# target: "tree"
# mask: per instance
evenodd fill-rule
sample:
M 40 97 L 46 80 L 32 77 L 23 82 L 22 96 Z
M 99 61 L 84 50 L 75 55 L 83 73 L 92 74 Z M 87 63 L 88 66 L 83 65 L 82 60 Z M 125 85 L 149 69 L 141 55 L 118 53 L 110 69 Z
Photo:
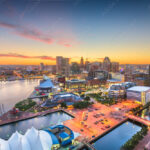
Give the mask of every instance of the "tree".
M 83 98 L 85 99 L 83 100 L 90 101 L 90 98 L 91 97 L 87 96 Z
M 65 102 L 62 102 L 61 105 L 61 107 L 67 108 L 67 106 Z

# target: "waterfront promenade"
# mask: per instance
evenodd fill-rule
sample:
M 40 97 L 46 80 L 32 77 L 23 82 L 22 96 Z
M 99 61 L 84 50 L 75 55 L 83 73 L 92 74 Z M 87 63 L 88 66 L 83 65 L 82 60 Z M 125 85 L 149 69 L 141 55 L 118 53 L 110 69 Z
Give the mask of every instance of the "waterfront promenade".
M 69 115 L 73 117 L 73 118 L 62 123 L 67 126 L 75 132 L 79 133 L 80 135 L 77 139 L 82 142 L 91 143 L 103 135 L 108 133 L 110 131 L 124 122 L 128 120 L 128 118 L 129 118 L 142 123 L 140 119 L 138 120 L 134 118 L 132 118 L 132 115 L 129 115 L 129 111 L 134 108 L 139 106 L 140 105 L 132 101 L 127 100 L 111 106 L 108 106 L 98 103 L 93 104 L 92 106 L 86 109 L 70 109 L 72 110 L 66 109 L 51 109 L 44 111 L 35 113 L 27 112 L 19 112 L 18 114 L 14 115 L 9 112 L 0 117 L 0 125 L 3 125 L 11 123 L 28 119 L 33 118 L 38 116 L 42 116 L 48 114 L 60 111 L 63 111 Z
M 147 134 L 137 145 L 134 149 L 135 150 L 144 150 L 146 144 L 147 145 L 150 141 L 150 128 Z
M 3 125 L 11 123 L 20 121 L 32 118 L 39 116 L 44 116 L 44 115 L 60 111 L 63 111 L 63 109 L 49 109 L 51 110 L 47 110 L 42 112 L 33 113 L 29 112 L 20 112 L 16 114 L 14 114 L 14 115 L 10 113 L 10 111 L 1 116 L 0 117 L 0 126 Z M 70 115 L 72 116 L 73 115 L 69 114 Z M 65 112 L 67 113 L 66 110 Z

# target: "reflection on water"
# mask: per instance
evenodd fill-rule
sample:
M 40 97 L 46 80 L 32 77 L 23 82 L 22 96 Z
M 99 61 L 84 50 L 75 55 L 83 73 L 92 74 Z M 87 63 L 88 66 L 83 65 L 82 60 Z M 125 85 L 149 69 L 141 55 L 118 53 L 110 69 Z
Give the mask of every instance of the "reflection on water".
M 31 94 L 34 89 L 34 87 L 38 85 L 39 81 L 40 80 L 17 80 L 19 81 L 3 82 L 5 81 L 1 82 L 0 83 L 0 104 L 3 104 L 4 106 L 5 112 L 11 109 L 15 104 L 21 100 L 25 99 L 26 98 Z
M 139 116 L 144 119 L 149 120 L 150 120 L 150 107 L 147 108 L 141 111 L 138 115 Z
M 57 125 L 55 124 L 60 124 L 65 121 L 68 120 L 70 120 L 72 117 L 63 112 L 55 112 L 57 113 L 53 113 L 45 116 L 41 116 L 34 118 L 22 121 L 19 122 L 6 125 L 0 126 L 0 138 L 7 139 L 16 131 L 17 131 L 22 134 L 24 134 L 27 130 L 28 129 L 32 127 L 35 127 L 37 129 L 41 129 L 46 128 L 50 126 Z
M 129 121 L 128 121 L 124 123 L 107 134 L 95 142 L 93 145 L 96 150 L 120 150 L 121 146 L 127 142 L 131 137 L 139 131 L 141 130 L 141 127 Z

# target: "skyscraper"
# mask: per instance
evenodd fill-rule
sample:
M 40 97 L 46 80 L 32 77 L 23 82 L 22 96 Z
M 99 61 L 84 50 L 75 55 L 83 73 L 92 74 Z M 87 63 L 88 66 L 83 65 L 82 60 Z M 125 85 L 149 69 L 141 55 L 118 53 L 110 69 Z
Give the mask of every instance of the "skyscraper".
M 57 73 L 62 75 L 69 76 L 70 71 L 69 62 L 69 58 L 65 58 L 61 56 L 57 56 L 56 59 L 56 71 Z
M 42 71 L 46 68 L 45 67 L 43 63 L 40 63 L 40 71 Z
M 109 58 L 110 57 L 105 57 L 103 63 L 103 70 L 106 71 L 110 72 L 111 70 L 111 62 Z
M 57 56 L 56 59 L 56 72 L 59 74 L 61 74 L 62 67 L 62 63 L 63 57 L 61 56 Z
M 82 56 L 80 62 L 80 67 L 83 68 L 84 68 L 84 60 Z

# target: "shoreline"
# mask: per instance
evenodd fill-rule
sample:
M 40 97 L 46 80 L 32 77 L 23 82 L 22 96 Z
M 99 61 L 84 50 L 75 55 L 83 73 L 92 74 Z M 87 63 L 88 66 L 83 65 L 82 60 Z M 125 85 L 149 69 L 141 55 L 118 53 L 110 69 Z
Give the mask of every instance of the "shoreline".
M 24 117 L 23 115 L 20 119 L 19 117 L 13 118 L 9 120 L 8 119 L 5 121 L 1 120 L 1 118 L 5 117 L 5 115 L 9 115 L 7 114 L 11 111 L 9 111 L 2 116 L 0 117 L 0 127 L 6 125 L 13 123 L 14 123 L 25 120 L 31 119 L 36 117 L 43 116 L 53 113 L 58 112 L 63 112 L 72 117 L 73 118 L 74 118 L 76 117 L 72 114 L 71 114 L 65 110 L 63 109 L 51 109 L 53 110 L 43 111 L 45 112 L 32 113 L 28 113 L 28 116 Z

